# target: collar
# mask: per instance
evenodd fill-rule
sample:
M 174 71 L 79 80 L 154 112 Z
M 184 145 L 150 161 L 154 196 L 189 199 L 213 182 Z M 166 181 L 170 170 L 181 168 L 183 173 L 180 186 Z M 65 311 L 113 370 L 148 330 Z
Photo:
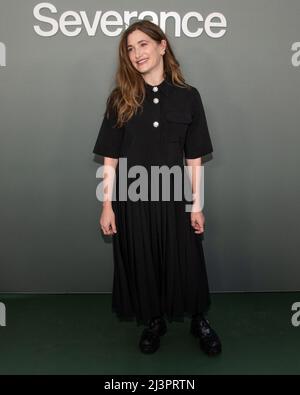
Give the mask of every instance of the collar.
M 167 75 L 163 81 L 160 84 L 156 85 L 158 87 L 159 91 L 160 93 L 160 91 L 167 96 L 168 96 L 169 93 L 173 86 L 172 82 L 169 76 Z M 152 85 L 148 84 L 144 79 L 144 82 L 145 88 L 148 93 L 156 93 L 152 90 L 154 86 L 154 85 Z

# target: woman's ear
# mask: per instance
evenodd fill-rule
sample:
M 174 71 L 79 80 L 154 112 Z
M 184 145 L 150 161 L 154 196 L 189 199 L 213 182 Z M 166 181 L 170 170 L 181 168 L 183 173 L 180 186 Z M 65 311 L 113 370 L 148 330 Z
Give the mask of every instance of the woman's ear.
M 161 40 L 161 43 L 162 53 L 160 54 L 164 55 L 167 47 L 167 43 L 166 40 L 162 39 L 164 40 Z

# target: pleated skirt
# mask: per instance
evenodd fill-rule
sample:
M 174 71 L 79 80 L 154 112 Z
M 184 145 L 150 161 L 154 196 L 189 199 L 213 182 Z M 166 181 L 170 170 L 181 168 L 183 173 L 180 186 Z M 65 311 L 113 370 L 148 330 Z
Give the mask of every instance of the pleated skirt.
M 202 243 L 203 235 L 195 233 L 191 225 L 190 212 L 185 212 L 185 201 L 113 201 L 113 208 L 115 215 L 117 233 L 113 235 L 113 249 L 114 267 L 112 301 L 112 310 L 121 321 L 136 321 L 137 325 L 147 325 L 150 319 L 157 316 L 162 316 L 168 321 L 182 322 L 193 315 L 207 312 L 211 303 L 208 282 L 205 258 Z

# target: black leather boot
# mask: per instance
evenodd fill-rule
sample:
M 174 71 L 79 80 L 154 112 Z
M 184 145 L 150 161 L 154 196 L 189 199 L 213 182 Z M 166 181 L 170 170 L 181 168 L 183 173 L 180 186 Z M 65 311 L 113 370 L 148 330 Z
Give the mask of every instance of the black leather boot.
M 194 336 L 200 339 L 200 346 L 203 351 L 208 355 L 219 355 L 222 351 L 222 347 L 220 339 L 216 333 L 211 327 L 208 320 L 202 315 L 197 315 L 192 317 L 190 331 Z
M 144 353 L 150 354 L 156 352 L 160 345 L 160 336 L 163 336 L 167 331 L 167 327 L 164 318 L 160 317 L 156 317 L 150 320 L 148 327 L 143 330 L 139 344 L 140 350 Z

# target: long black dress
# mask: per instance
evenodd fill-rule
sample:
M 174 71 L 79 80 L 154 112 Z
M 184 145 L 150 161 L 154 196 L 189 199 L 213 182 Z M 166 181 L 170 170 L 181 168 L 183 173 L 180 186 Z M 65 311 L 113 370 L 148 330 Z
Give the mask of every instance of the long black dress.
M 196 234 L 191 226 L 190 213 L 185 210 L 185 205 L 192 201 L 184 196 L 179 201 L 175 200 L 172 188 L 169 201 L 165 201 L 160 192 L 158 201 L 146 201 L 141 198 L 135 201 L 119 199 L 119 182 L 120 162 L 126 158 L 128 171 L 133 165 L 142 165 L 149 170 L 151 166 L 180 166 L 181 170 L 185 164 L 183 158 L 190 159 L 201 157 L 213 151 L 201 97 L 197 89 L 191 85 L 189 89 L 176 86 L 168 76 L 158 86 L 152 86 L 144 82 L 146 90 L 146 97 L 141 111 L 127 122 L 122 128 L 114 128 L 116 118 L 114 114 L 108 118 L 104 116 L 93 153 L 108 157 L 120 159 L 116 171 L 116 199 L 111 203 L 115 214 L 117 233 L 112 235 L 113 242 L 114 271 L 112 301 L 112 311 L 116 313 L 120 320 L 136 320 L 137 325 L 147 324 L 152 317 L 163 315 L 169 322 L 176 321 L 181 322 L 187 317 L 207 311 L 211 303 L 201 234 Z M 135 180 L 125 175 L 128 186 Z M 171 188 L 175 185 L 172 175 L 170 179 Z M 148 198 L 150 195 L 151 185 L 149 181 Z M 183 172 L 183 178 L 187 176 L 187 172 Z M 163 183 L 161 178 L 159 182 L 161 188 Z

